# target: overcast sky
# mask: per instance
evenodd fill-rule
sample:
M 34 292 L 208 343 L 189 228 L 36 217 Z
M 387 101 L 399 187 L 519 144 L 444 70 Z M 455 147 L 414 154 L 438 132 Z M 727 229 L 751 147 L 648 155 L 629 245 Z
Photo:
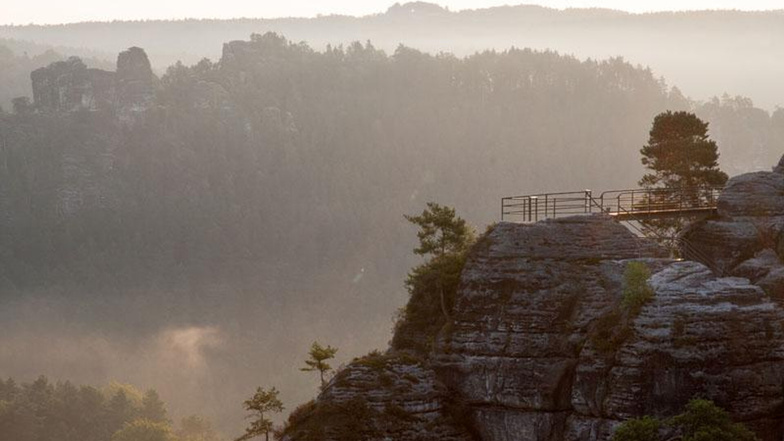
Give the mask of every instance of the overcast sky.
M 80 0 L 74 1 L 52 0 L 0 0 L 0 24 L 58 23 L 117 20 L 196 18 L 273 17 L 295 16 L 310 17 L 320 14 L 366 15 L 385 11 L 395 0 L 162 0 Z M 784 9 L 784 2 L 780 0 L 518 0 L 433 0 L 432 2 L 448 7 L 452 10 L 472 9 L 509 4 L 538 4 L 557 8 L 580 7 L 603 7 L 638 12 L 670 10 L 719 9 L 764 10 L 769 9 Z

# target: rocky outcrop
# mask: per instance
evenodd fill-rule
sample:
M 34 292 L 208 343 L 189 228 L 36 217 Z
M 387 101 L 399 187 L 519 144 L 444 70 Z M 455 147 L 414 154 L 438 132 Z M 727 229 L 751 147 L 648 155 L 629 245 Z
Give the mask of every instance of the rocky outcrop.
M 728 183 L 718 202 L 718 216 L 695 224 L 684 232 L 683 237 L 687 241 L 703 255 L 710 255 L 721 273 L 748 278 L 763 287 L 770 295 L 784 302 L 784 270 L 781 259 L 784 255 L 784 156 L 772 172 L 759 172 L 746 174 L 732 178 Z M 687 257 L 698 259 L 687 252 Z
M 781 165 L 772 173 L 756 173 L 732 179 L 720 202 L 719 216 L 689 229 L 688 238 L 734 274 L 723 278 L 700 262 L 665 259 L 663 251 L 605 217 L 597 215 L 545 221 L 529 225 L 503 223 L 495 226 L 472 250 L 465 265 L 449 322 L 439 331 L 429 352 L 414 356 L 399 351 L 355 361 L 337 375 L 307 412 L 300 412 L 290 422 L 287 440 L 307 439 L 297 429 L 329 426 L 349 414 L 361 415 L 362 440 L 465 439 L 488 441 L 593 441 L 609 439 L 615 427 L 628 418 L 650 415 L 662 418 L 676 415 L 692 397 L 709 398 L 755 431 L 762 441 L 780 440 L 784 434 L 784 310 L 778 290 L 784 280 L 779 234 L 784 206 L 784 179 Z M 650 271 L 651 299 L 638 309 L 627 307 L 624 274 L 631 262 L 643 262 Z M 319 431 L 319 440 L 342 440 L 337 431 Z M 411 417 L 411 431 L 403 431 L 407 415 Z M 409 358 L 422 357 L 417 362 L 401 362 Z
M 117 94 L 117 107 L 124 112 L 140 112 L 150 107 L 154 99 L 154 87 L 156 79 L 152 71 L 150 63 L 146 54 L 141 48 L 133 47 L 120 53 L 117 62 L 116 80 Z
M 46 67 L 40 68 L 31 73 L 34 104 L 37 111 L 49 113 L 71 112 L 83 110 L 92 111 L 114 110 L 126 115 L 146 110 L 152 105 L 155 94 L 155 86 L 157 79 L 153 73 L 146 55 L 142 49 L 134 47 L 119 54 L 116 72 L 87 68 L 79 57 L 72 57 L 67 60 L 53 63 Z
M 284 431 L 286 440 L 319 440 L 376 439 L 468 441 L 473 439 L 460 419 L 460 408 L 450 397 L 446 389 L 432 370 L 426 367 L 423 360 L 406 353 L 388 354 L 374 353 L 356 360 L 335 376 L 316 402 L 307 404 L 293 412 Z
M 46 67 L 40 68 L 31 73 L 33 96 L 35 105 L 39 110 L 47 112 L 69 112 L 83 109 L 92 110 L 99 110 L 111 108 L 115 98 L 114 79 L 114 73 L 96 69 L 88 69 L 84 63 L 77 57 L 72 57 L 67 60 L 53 63 Z

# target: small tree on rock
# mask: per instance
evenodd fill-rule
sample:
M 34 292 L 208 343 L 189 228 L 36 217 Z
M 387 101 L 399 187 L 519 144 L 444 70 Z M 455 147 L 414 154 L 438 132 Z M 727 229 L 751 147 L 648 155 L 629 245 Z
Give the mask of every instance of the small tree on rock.
M 244 441 L 258 436 L 265 435 L 265 440 L 269 441 L 269 434 L 273 429 L 273 423 L 267 416 L 270 412 L 278 413 L 284 410 L 283 403 L 278 399 L 279 391 L 274 387 L 268 390 L 258 387 L 255 394 L 248 400 L 244 401 L 244 408 L 250 413 L 248 417 L 253 419 L 245 434 L 236 439 L 236 441 Z
M 317 342 L 313 342 L 309 352 L 310 359 L 305 360 L 306 367 L 300 369 L 301 371 L 310 372 L 318 371 L 320 375 L 321 385 L 322 389 L 326 383 L 325 374 L 332 370 L 332 367 L 325 360 L 333 359 L 338 350 L 339 349 L 329 346 L 323 347 Z
M 420 244 L 414 251 L 418 255 L 430 255 L 437 257 L 450 253 L 462 252 L 473 242 L 474 232 L 464 219 L 456 216 L 455 209 L 447 206 L 442 206 L 434 202 L 427 202 L 427 208 L 418 216 L 404 215 L 405 219 L 418 226 L 420 230 L 417 234 Z
M 410 290 L 416 287 L 417 283 L 430 276 L 434 276 L 436 289 L 439 296 L 441 309 L 445 319 L 449 319 L 449 312 L 451 308 L 447 299 L 445 285 L 449 285 L 456 290 L 456 281 L 454 275 L 458 277 L 464 261 L 464 254 L 475 240 L 475 233 L 465 220 L 457 216 L 454 208 L 440 205 L 434 202 L 427 202 L 427 208 L 418 216 L 403 215 L 407 220 L 420 228 L 417 234 L 419 241 L 419 246 L 414 249 L 415 254 L 433 256 L 429 263 L 414 269 L 407 282 Z

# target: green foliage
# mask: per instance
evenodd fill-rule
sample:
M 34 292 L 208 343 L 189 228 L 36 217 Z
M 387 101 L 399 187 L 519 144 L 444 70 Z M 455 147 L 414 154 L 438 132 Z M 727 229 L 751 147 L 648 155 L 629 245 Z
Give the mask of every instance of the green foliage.
M 207 419 L 201 416 L 196 415 L 192 415 L 182 419 L 179 428 L 176 432 L 177 441 L 219 441 L 219 437 L 217 433 L 214 429 L 211 422 Z
M 157 422 L 144 419 L 138 419 L 131 422 L 127 423 L 111 437 L 111 441 L 176 441 L 175 437 L 169 424 L 165 422 Z
M 398 318 L 392 344 L 394 349 L 411 349 L 422 353 L 428 352 L 435 339 L 436 334 L 451 323 L 450 315 L 453 308 L 461 273 L 466 262 L 468 250 L 477 241 L 473 230 L 462 218 L 457 216 L 454 209 L 430 202 L 420 216 L 405 216 L 407 220 L 420 227 L 418 234 L 420 245 L 413 251 L 417 254 L 432 256 L 426 262 L 412 269 L 404 283 L 410 295 L 409 302 Z
M 141 418 L 154 422 L 169 422 L 169 420 L 165 406 L 165 405 L 155 390 L 151 389 L 147 391 L 142 399 L 140 414 Z
M 617 428 L 612 434 L 611 441 L 659 441 L 660 437 L 659 432 L 662 425 L 658 419 L 648 416 L 627 420 Z
M 650 277 L 650 272 L 646 264 L 642 262 L 629 262 L 624 271 L 622 296 L 620 304 L 613 307 L 608 312 L 597 319 L 589 334 L 589 338 L 598 351 L 606 354 L 610 354 L 616 351 L 633 334 L 632 322 L 643 306 L 654 298 L 654 291 L 647 281 Z
M 719 153 L 717 144 L 708 137 L 708 125 L 692 113 L 682 111 L 676 112 L 668 111 L 655 116 L 647 145 L 640 150 L 642 163 L 650 172 L 645 174 L 638 183 L 647 189 L 666 188 L 681 188 L 686 189 L 685 197 L 689 203 L 696 203 L 712 196 L 706 188 L 724 185 L 728 178 L 727 174 L 720 170 L 718 164 Z M 685 225 L 697 218 L 677 217 L 678 218 L 653 220 L 642 222 L 660 237 L 660 243 L 677 254 L 677 242 L 673 239 Z M 642 205 L 651 203 L 663 208 L 680 206 L 684 196 L 680 194 L 672 195 L 662 193 L 641 201 Z
M 642 163 L 651 173 L 644 175 L 639 184 L 647 188 L 663 187 L 667 188 L 678 187 L 690 188 L 694 187 L 723 185 L 728 179 L 727 175 L 718 168 L 718 145 L 708 137 L 708 125 L 692 113 L 680 111 L 676 112 L 667 111 L 656 116 L 650 134 L 648 144 L 641 149 Z
M 651 276 L 650 271 L 645 263 L 641 262 L 629 262 L 626 267 L 624 274 L 624 282 L 622 302 L 624 307 L 629 311 L 632 316 L 637 315 L 643 306 L 654 298 L 654 293 L 653 288 L 649 285 L 648 280 Z
M 474 240 L 474 232 L 463 218 L 456 216 L 454 208 L 440 205 L 434 202 L 427 202 L 427 208 L 418 216 L 405 215 L 405 219 L 421 228 L 417 234 L 420 244 L 413 252 L 420 255 L 431 255 L 437 258 L 444 255 L 461 253 L 465 252 Z
M 346 403 L 322 402 L 310 402 L 297 408 L 289 417 L 286 423 L 280 432 L 280 436 L 285 436 L 294 441 L 322 441 L 326 439 L 338 439 L 342 441 L 365 441 L 379 436 L 380 432 L 373 422 L 382 417 L 379 412 L 372 409 L 364 398 L 356 397 Z
M 319 372 L 322 387 L 326 384 L 326 380 L 325 376 L 328 372 L 332 371 L 332 367 L 325 360 L 333 359 L 338 350 L 328 345 L 325 347 L 314 341 L 309 351 L 309 359 L 305 360 L 306 367 L 300 369 L 301 371 L 310 372 L 316 371 Z
M 434 337 L 446 324 L 453 308 L 461 274 L 467 260 L 467 253 L 463 252 L 455 254 L 448 254 L 434 258 L 427 262 L 414 268 L 409 274 L 404 284 L 411 297 L 397 322 L 392 344 L 395 349 L 410 349 L 427 352 Z
M 249 412 L 249 416 L 252 420 L 244 435 L 240 436 L 236 441 L 244 441 L 259 436 L 264 435 L 267 440 L 269 439 L 269 433 L 273 431 L 273 422 L 265 416 L 271 413 L 278 413 L 284 410 L 283 403 L 278 399 L 279 391 L 273 387 L 268 390 L 258 387 L 254 395 L 243 403 L 245 410 Z
M 687 404 L 683 413 L 673 418 L 671 424 L 679 428 L 683 436 L 683 441 L 755 441 L 757 436 L 742 424 L 733 422 L 728 413 L 723 409 L 715 405 L 712 401 L 703 399 L 693 399 Z
M 100 390 L 90 386 L 76 386 L 69 382 L 50 383 L 43 375 L 33 382 L 18 384 L 12 379 L 0 380 L 0 434 L 15 441 L 108 441 L 116 433 L 122 431 L 118 439 L 147 440 L 169 439 L 170 431 L 167 420 L 153 421 L 142 418 L 144 412 L 143 399 L 137 389 L 131 386 L 115 383 Z M 148 403 L 156 403 L 147 407 L 156 411 L 151 413 L 159 416 L 166 413 L 163 403 L 158 400 L 151 400 L 158 395 L 148 392 Z M 143 438 L 142 433 L 148 434 L 153 438 Z M 164 438 L 156 437 L 163 434 Z
M 710 400 L 694 398 L 685 407 L 684 412 L 664 422 L 650 416 L 628 420 L 616 428 L 610 441 L 663 441 L 667 439 L 681 439 L 685 441 L 757 441 L 757 436 L 742 424 L 733 422 L 728 413 Z M 675 432 L 676 438 L 671 432 L 667 437 L 663 436 L 663 429 L 665 425 Z

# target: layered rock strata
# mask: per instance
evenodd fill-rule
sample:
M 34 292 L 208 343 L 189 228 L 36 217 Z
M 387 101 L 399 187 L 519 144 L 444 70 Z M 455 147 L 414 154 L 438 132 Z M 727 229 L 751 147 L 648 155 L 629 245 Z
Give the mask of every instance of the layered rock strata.
M 784 255 L 784 156 L 772 172 L 759 172 L 746 174 L 730 179 L 719 200 L 717 217 L 694 224 L 684 232 L 683 237 L 703 255 L 709 255 L 722 274 L 745 277 L 764 288 L 769 295 L 784 302 L 784 267 L 781 260 Z M 698 260 L 698 256 L 689 256 L 687 251 L 687 256 Z
M 739 276 L 720 277 L 700 262 L 668 260 L 659 249 L 604 216 L 588 216 L 546 221 L 528 225 L 499 223 L 472 249 L 463 272 L 450 322 L 435 337 L 433 348 L 414 368 L 425 388 L 416 393 L 396 391 L 406 370 L 390 365 L 387 379 L 371 373 L 361 360 L 351 364 L 330 383 L 316 402 L 320 406 L 360 399 L 379 412 L 366 418 L 373 440 L 442 439 L 442 433 L 484 441 L 592 441 L 609 439 L 615 427 L 626 419 L 647 415 L 670 418 L 695 396 L 710 399 L 754 430 L 763 441 L 781 440 L 784 430 L 784 312 L 776 290 L 764 287 L 782 271 L 777 230 L 784 214 L 784 178 L 781 165 L 774 173 L 745 175 L 732 180 L 720 201 L 720 218 L 706 221 L 690 230 L 689 237 Z M 624 306 L 625 272 L 630 262 L 644 262 L 651 272 L 652 298 L 638 310 Z M 379 410 L 404 400 L 406 413 L 417 416 L 437 408 L 438 432 L 417 424 L 416 437 L 383 419 Z M 761 226 L 774 241 L 737 233 Z

